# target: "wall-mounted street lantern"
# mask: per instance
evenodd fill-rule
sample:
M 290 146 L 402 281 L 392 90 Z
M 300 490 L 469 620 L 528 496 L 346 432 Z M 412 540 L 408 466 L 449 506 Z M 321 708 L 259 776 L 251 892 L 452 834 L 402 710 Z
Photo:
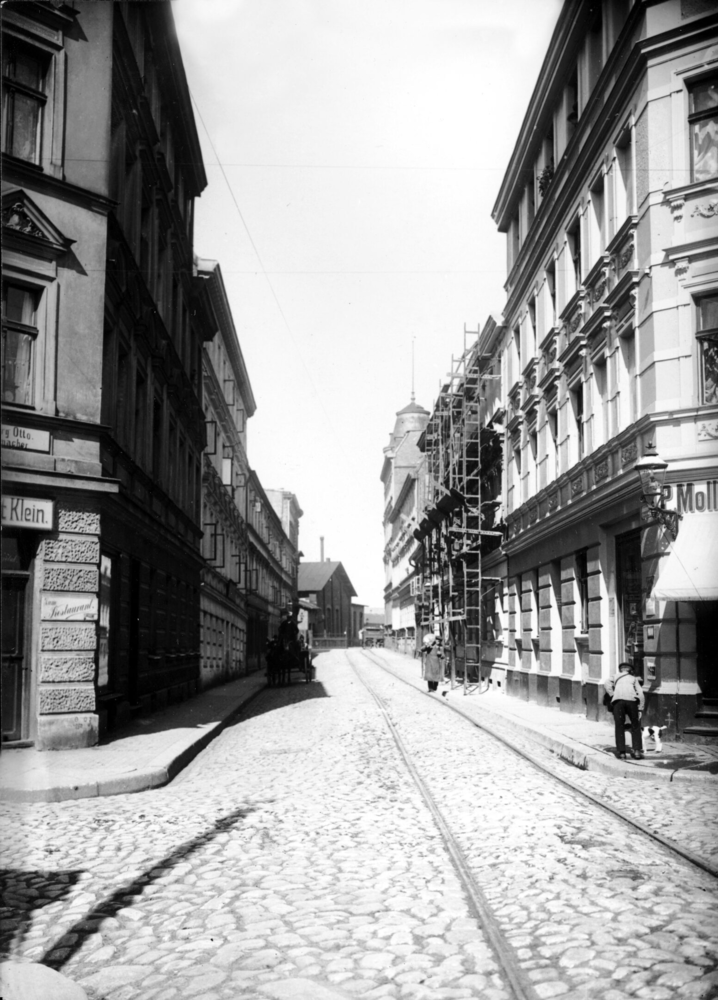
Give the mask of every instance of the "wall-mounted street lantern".
M 635 469 L 639 476 L 642 490 L 641 498 L 646 508 L 646 513 L 651 520 L 658 521 L 671 532 L 674 538 L 677 534 L 678 522 L 683 517 L 678 511 L 664 508 L 664 486 L 668 463 L 660 458 L 652 441 L 647 446 L 643 457 L 636 462 Z

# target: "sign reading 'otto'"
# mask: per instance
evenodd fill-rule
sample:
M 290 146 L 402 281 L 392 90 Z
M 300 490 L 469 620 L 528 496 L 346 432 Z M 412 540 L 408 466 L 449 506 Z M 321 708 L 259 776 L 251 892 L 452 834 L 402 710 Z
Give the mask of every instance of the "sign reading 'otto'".
M 43 452 L 50 452 L 50 435 L 49 431 L 21 426 L 16 424 L 2 423 L 1 440 L 2 447 Z
M 2 525 L 8 527 L 21 527 L 33 530 L 48 531 L 53 529 L 54 501 L 48 500 L 6 495 L 2 497 Z
M 44 593 L 42 597 L 41 618 L 46 621 L 95 621 L 98 617 L 98 598 L 87 594 L 75 595 Z

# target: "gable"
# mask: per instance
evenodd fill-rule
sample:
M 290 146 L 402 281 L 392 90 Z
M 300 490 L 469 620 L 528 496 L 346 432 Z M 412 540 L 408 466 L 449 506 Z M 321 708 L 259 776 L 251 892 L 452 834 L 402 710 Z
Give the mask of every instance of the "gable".
M 2 224 L 3 242 L 6 247 L 32 257 L 48 260 L 56 260 L 68 251 L 76 241 L 65 236 L 38 207 L 22 189 L 12 189 L 2 194 Z

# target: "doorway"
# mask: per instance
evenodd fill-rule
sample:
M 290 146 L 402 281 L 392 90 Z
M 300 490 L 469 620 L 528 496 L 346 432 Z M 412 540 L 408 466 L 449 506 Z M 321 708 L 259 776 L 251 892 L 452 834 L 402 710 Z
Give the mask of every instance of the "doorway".
M 619 611 L 619 661 L 632 663 L 634 674 L 643 682 L 644 670 L 643 597 L 641 567 L 641 529 L 616 537 L 617 594 Z
M 29 739 L 29 711 L 31 655 L 29 639 L 31 628 L 31 569 L 35 551 L 35 543 L 24 533 L 5 532 L 2 538 L 2 647 L 1 662 L 2 700 L 2 743 L 7 744 L 16 743 Z
M 718 643 L 718 601 L 702 601 L 691 604 L 695 611 L 696 625 L 697 681 L 704 701 L 714 702 L 718 697 L 718 671 L 716 667 L 716 651 Z

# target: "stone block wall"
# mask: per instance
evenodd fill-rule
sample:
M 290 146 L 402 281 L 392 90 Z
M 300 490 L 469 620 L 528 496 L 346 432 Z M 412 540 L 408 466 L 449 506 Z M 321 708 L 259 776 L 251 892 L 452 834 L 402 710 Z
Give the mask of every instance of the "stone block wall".
M 37 717 L 37 746 L 41 749 L 61 749 L 94 745 L 98 738 L 98 721 L 95 684 L 98 631 L 97 614 L 93 607 L 99 603 L 100 518 L 99 508 L 68 500 L 57 500 L 58 530 L 42 541 L 38 555 L 41 572 Z M 92 607 L 82 612 L 86 620 L 68 620 L 69 611 L 62 609 L 63 602 L 81 604 L 84 597 Z M 47 599 L 53 600 L 54 608 L 47 603 Z

